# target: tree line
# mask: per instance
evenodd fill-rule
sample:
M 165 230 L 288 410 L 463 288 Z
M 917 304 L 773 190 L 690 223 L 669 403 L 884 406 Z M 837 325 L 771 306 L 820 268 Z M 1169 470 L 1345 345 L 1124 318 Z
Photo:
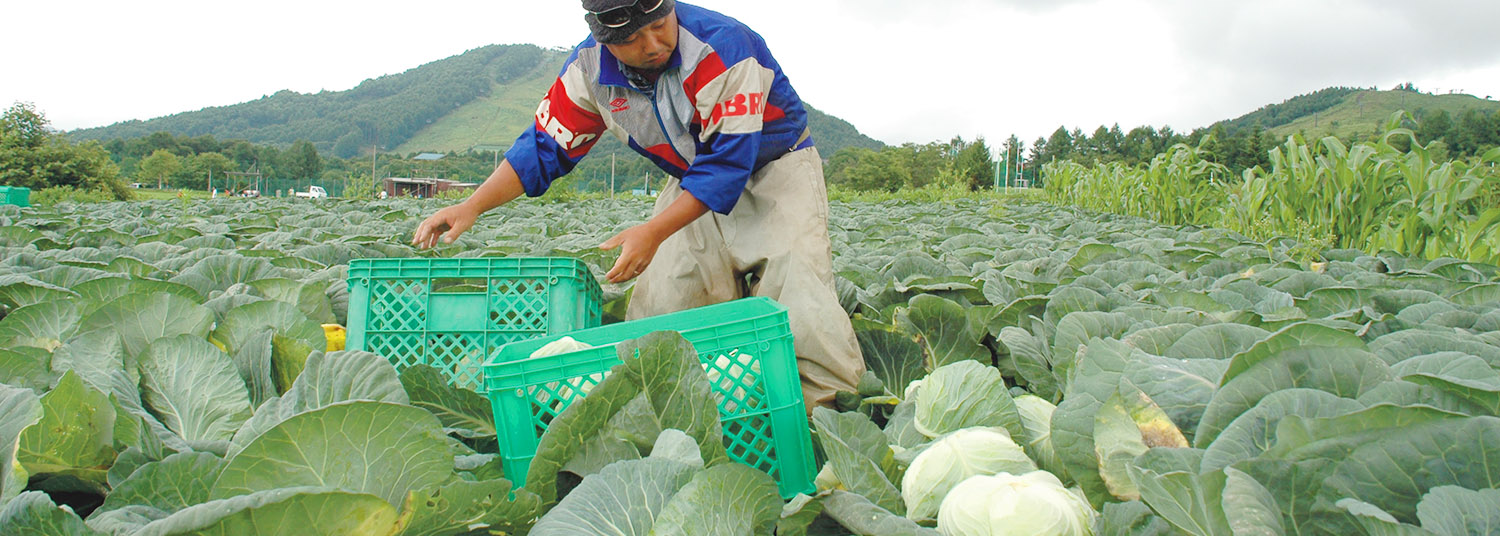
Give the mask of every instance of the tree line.
M 475 183 L 487 178 L 502 155 L 492 151 L 450 152 L 437 161 L 415 161 L 411 155 L 370 154 L 369 146 L 349 157 L 319 149 L 318 142 L 300 137 L 287 144 L 253 143 L 244 139 L 220 139 L 211 134 L 179 135 L 161 131 L 137 137 L 75 143 L 50 128 L 44 116 L 30 104 L 18 103 L 4 113 L 4 140 L 0 144 L 0 184 L 41 188 L 59 186 L 106 192 L 110 198 L 125 199 L 129 182 L 165 188 L 237 190 L 253 179 L 232 173 L 250 173 L 261 178 L 329 186 L 355 180 L 371 181 L 386 177 L 435 177 Z M 1043 165 L 1066 160 L 1089 166 L 1104 164 L 1143 166 L 1176 145 L 1192 145 L 1204 159 L 1239 177 L 1247 169 L 1270 168 L 1269 150 L 1283 142 L 1268 135 L 1260 123 L 1237 126 L 1232 120 L 1184 134 L 1167 127 L 1140 126 L 1124 132 L 1119 125 L 1097 127 L 1090 135 L 1077 128 L 1060 127 L 1049 136 L 1036 139 L 1029 146 L 1013 135 L 994 148 L 983 137 L 885 147 L 836 119 L 811 110 L 819 146 L 825 149 L 827 180 L 833 186 L 858 191 L 895 191 L 930 187 L 988 189 L 998 175 L 1011 185 L 1019 178 L 1041 187 Z M 1500 113 L 1469 109 L 1455 115 L 1443 110 L 1419 110 L 1404 121 L 1417 140 L 1441 158 L 1468 158 L 1500 145 Z M 667 177 L 612 137 L 605 137 L 576 169 L 556 187 L 593 192 L 659 189 Z M 1259 110 L 1267 118 L 1283 119 L 1289 114 L 1273 106 L 1291 106 L 1303 111 L 1324 106 L 1346 89 L 1335 88 Z
M 1500 145 L 1500 111 L 1488 113 L 1473 108 L 1464 110 L 1456 119 L 1447 110 L 1427 111 L 1419 111 L 1414 129 L 1420 143 L 1426 144 L 1436 141 L 1442 143 L 1441 147 L 1453 158 L 1468 158 L 1483 154 L 1489 149 Z
M 230 173 L 258 174 L 262 177 L 307 180 L 323 179 L 325 170 L 337 172 L 342 167 L 338 159 L 324 159 L 310 141 L 298 140 L 284 150 L 274 146 L 253 144 L 244 140 L 218 140 L 212 136 L 180 137 L 163 131 L 143 138 L 125 140 L 117 139 L 103 144 L 125 176 L 133 178 L 133 182 L 164 188 L 182 188 L 208 190 L 211 186 L 219 190 L 233 190 L 236 179 Z
M 983 137 L 970 140 L 956 137 L 946 142 L 932 142 L 925 144 L 910 143 L 878 150 L 860 147 L 846 148 L 833 154 L 824 167 L 828 185 L 857 191 L 877 191 L 894 192 L 906 189 L 939 188 L 960 188 L 976 191 L 990 186 L 995 172 L 995 160 L 989 145 Z
M 878 150 L 855 148 L 841 150 L 830 158 L 825 170 L 829 183 L 858 191 L 895 191 L 929 186 L 962 186 L 974 191 L 992 187 L 996 179 L 1015 185 L 1021 179 L 1034 186 L 1043 185 L 1042 165 L 1059 161 L 1073 161 L 1089 165 L 1119 163 L 1130 166 L 1144 165 L 1177 144 L 1199 145 L 1210 160 L 1237 171 L 1269 164 L 1267 151 L 1278 143 L 1260 127 L 1231 132 L 1222 124 L 1188 133 L 1178 133 L 1168 126 L 1160 128 L 1141 126 L 1126 132 L 1117 124 L 1097 127 L 1091 135 L 1078 128 L 1059 127 L 1050 136 L 1037 138 L 1029 146 L 1013 134 L 993 150 L 982 137 L 967 141 L 960 137 L 923 144 L 910 143 Z
M 1270 135 L 1260 123 L 1237 126 L 1230 121 L 1182 134 L 1169 127 L 1139 126 L 1124 132 L 1118 124 L 1096 128 L 1091 135 L 1078 128 L 1059 127 L 1050 136 L 1037 138 L 1028 147 L 1012 134 L 993 156 L 976 155 L 984 141 L 964 142 L 960 137 L 946 143 L 910 144 L 878 150 L 847 149 L 832 156 L 827 168 L 830 183 L 861 191 L 894 191 L 904 188 L 919 188 L 932 183 L 935 176 L 959 175 L 969 179 L 962 182 L 975 191 L 989 186 L 991 176 L 980 172 L 984 165 L 1004 178 L 1009 170 L 1021 170 L 1020 177 L 1039 187 L 1045 179 L 1041 171 L 1045 164 L 1068 161 L 1090 166 L 1119 163 L 1128 167 L 1145 166 L 1177 144 L 1193 146 L 1205 161 L 1221 166 L 1235 178 L 1252 168 L 1270 169 L 1270 150 L 1286 141 Z M 1445 110 L 1420 110 L 1407 116 L 1402 126 L 1414 131 L 1417 142 L 1430 147 L 1434 156 L 1443 159 L 1470 159 L 1500 145 L 1500 113 L 1470 108 L 1455 117 Z M 1329 90 L 1297 105 L 1296 109 L 1306 111 L 1325 105 L 1342 90 Z M 1384 129 L 1343 140 L 1347 144 L 1379 141 Z M 1286 109 L 1262 110 L 1273 124 L 1286 124 Z
M 0 184 L 44 188 L 61 185 L 87 190 L 108 190 L 112 199 L 128 199 L 130 184 L 150 188 L 237 191 L 261 184 L 296 184 L 299 189 L 315 183 L 333 191 L 350 181 L 370 181 L 391 177 L 428 177 L 478 183 L 488 177 L 503 154 L 493 151 L 448 152 L 436 161 L 415 161 L 416 154 L 371 154 L 367 146 L 364 153 L 346 158 L 325 153 L 312 140 L 296 139 L 288 146 L 256 143 L 243 139 L 221 139 L 211 134 L 188 136 L 159 131 L 145 136 L 76 143 L 52 129 L 42 113 L 29 104 L 17 103 L 5 116 L 6 131 Z M 553 187 L 579 191 L 608 192 L 612 181 L 616 193 L 649 187 L 658 191 L 667 179 L 664 173 L 614 138 L 607 135 L 571 174 Z M 818 122 L 833 125 L 820 139 L 865 147 L 884 145 L 865 137 L 843 122 L 825 115 Z

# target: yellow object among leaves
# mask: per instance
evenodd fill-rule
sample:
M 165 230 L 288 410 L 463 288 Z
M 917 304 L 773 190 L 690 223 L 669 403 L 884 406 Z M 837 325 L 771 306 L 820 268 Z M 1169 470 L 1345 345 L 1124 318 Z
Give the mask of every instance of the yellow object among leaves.
M 323 324 L 322 327 L 325 333 L 325 337 L 327 341 L 327 352 L 339 351 L 345 349 L 346 334 L 346 330 L 343 326 L 336 324 Z

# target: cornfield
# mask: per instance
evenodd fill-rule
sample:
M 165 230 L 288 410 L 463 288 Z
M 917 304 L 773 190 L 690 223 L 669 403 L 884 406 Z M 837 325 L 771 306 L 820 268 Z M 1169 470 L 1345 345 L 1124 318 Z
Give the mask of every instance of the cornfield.
M 1202 149 L 1180 143 L 1144 166 L 1133 167 L 1112 163 L 1089 167 L 1072 161 L 1044 165 L 1048 201 L 1099 211 L 1150 218 L 1166 224 L 1223 227 L 1263 241 L 1284 237 L 1331 247 L 1394 252 L 1434 259 L 1444 256 L 1500 265 L 1500 148 L 1472 161 L 1442 160 L 1434 145 L 1421 146 L 1412 130 L 1397 127 L 1402 116 L 1397 114 L 1379 140 L 1348 145 L 1333 136 L 1310 143 L 1295 135 L 1270 152 L 1271 169 L 1251 168 L 1235 179 L 1225 167 L 1209 161 Z

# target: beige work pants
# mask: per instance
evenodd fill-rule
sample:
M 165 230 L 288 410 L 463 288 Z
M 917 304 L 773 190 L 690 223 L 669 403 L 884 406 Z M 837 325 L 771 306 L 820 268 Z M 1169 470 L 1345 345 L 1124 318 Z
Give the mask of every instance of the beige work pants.
M 729 216 L 709 212 L 663 242 L 636 284 L 627 311 L 627 321 L 753 296 L 775 299 L 788 308 L 807 411 L 818 405 L 831 406 L 837 390 L 853 391 L 866 368 L 847 313 L 841 306 L 835 291 L 828 226 L 828 204 L 821 159 L 815 147 L 789 153 L 754 173 Z M 663 189 L 654 207 L 657 214 L 667 207 L 683 192 L 674 178 Z

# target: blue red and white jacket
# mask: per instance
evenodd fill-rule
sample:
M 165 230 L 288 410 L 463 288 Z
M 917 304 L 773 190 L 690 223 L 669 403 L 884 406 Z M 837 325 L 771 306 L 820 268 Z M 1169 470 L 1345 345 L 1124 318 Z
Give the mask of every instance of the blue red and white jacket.
M 618 60 L 591 36 L 576 47 L 538 109 L 534 126 L 523 133 L 505 155 L 530 196 L 540 196 L 554 180 L 570 172 L 607 130 L 671 175 L 680 179 L 681 186 L 715 212 L 729 214 L 752 173 L 789 152 L 813 145 L 805 135 L 808 117 L 801 101 L 760 36 L 739 21 L 709 10 L 676 2 L 679 30 L 678 47 L 651 92 L 633 88 Z

